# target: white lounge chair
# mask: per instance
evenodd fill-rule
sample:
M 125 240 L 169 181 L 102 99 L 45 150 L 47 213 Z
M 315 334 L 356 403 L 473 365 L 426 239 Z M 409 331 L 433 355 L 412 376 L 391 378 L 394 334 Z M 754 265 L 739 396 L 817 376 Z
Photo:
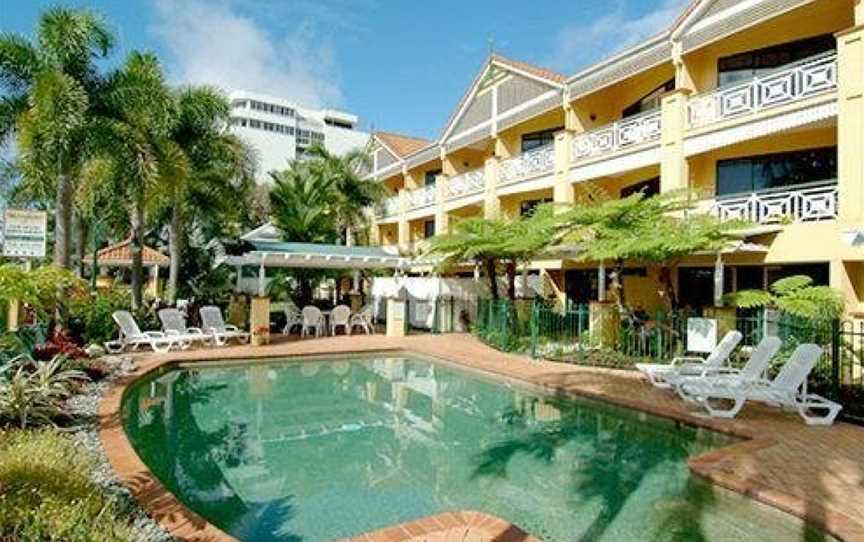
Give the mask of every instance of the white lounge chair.
M 212 337 L 203 333 L 202 329 L 195 327 L 188 327 L 186 324 L 186 317 L 179 309 L 173 308 L 163 308 L 158 311 L 158 316 L 162 324 L 164 333 L 169 336 L 173 336 L 177 337 L 182 341 L 181 346 L 185 348 L 196 342 L 205 343 L 209 342 Z
M 199 309 L 200 316 L 204 333 L 209 334 L 217 345 L 225 345 L 230 339 L 235 339 L 242 343 L 249 342 L 249 334 L 232 325 L 225 324 L 221 311 L 218 306 L 204 306 Z
M 301 337 L 305 337 L 310 330 L 314 331 L 315 336 L 319 337 L 324 330 L 325 326 L 324 317 L 320 309 L 312 305 L 308 305 L 303 308 L 301 312 L 302 317 L 301 332 Z
M 286 323 L 282 331 L 283 334 L 288 335 L 295 326 L 302 326 L 303 322 L 301 311 L 290 301 L 285 303 L 284 314 L 286 318 Z
M 116 311 L 112 314 L 112 318 L 119 327 L 119 336 L 117 340 L 105 342 L 105 347 L 108 352 L 115 353 L 121 352 L 128 348 L 136 349 L 141 346 L 149 346 L 154 352 L 167 353 L 173 346 L 181 344 L 181 338 L 169 336 L 160 331 L 152 331 L 142 332 L 131 313 L 127 311 Z
M 668 375 L 665 380 L 675 388 L 682 399 L 693 402 L 694 398 L 683 390 L 684 384 L 707 383 L 711 385 L 756 382 L 763 378 L 773 359 L 782 346 L 782 340 L 776 336 L 767 336 L 762 339 L 753 350 L 748 360 L 741 369 L 730 367 L 706 368 L 698 375 Z
M 814 344 L 801 344 L 796 349 L 773 380 L 760 380 L 753 382 L 703 382 L 682 385 L 683 392 L 692 397 L 707 410 L 710 416 L 721 418 L 732 418 L 738 414 L 747 401 L 755 401 L 796 410 L 808 425 L 831 425 L 843 406 L 818 395 L 807 393 L 807 378 L 822 354 L 822 348 Z M 721 400 L 732 401 L 732 406 L 728 408 L 717 407 L 712 403 Z M 814 413 L 825 411 L 823 416 Z
M 336 336 L 336 330 L 338 327 L 342 327 L 347 335 L 351 335 L 350 317 L 351 319 L 351 309 L 346 305 L 339 305 L 334 307 L 330 315 L 330 334 Z
M 727 362 L 729 357 L 744 336 L 737 329 L 728 332 L 705 359 L 695 356 L 681 356 L 674 358 L 669 364 L 644 363 L 636 364 L 636 368 L 644 374 L 654 386 L 667 389 L 672 387 L 666 378 L 682 375 L 699 375 L 703 369 L 713 369 L 723 367 Z
M 362 308 L 358 313 L 352 314 L 349 323 L 349 329 L 353 330 L 356 327 L 360 327 L 368 334 L 374 334 L 374 326 L 373 322 L 374 316 L 374 311 L 373 306 L 370 304 Z

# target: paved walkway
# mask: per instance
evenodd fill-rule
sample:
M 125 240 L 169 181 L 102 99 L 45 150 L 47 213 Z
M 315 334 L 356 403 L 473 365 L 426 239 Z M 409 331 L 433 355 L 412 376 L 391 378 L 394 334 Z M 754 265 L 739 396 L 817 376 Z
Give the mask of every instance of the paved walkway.
M 673 395 L 650 387 L 634 373 L 533 360 L 493 350 L 467 334 L 418 335 L 397 339 L 375 336 L 335 337 L 282 342 L 264 347 L 241 346 L 138 356 L 139 372 L 110 391 L 101 404 L 101 437 L 114 468 L 152 515 L 178 536 L 189 540 L 225 540 L 231 538 L 182 506 L 147 470 L 127 441 L 119 420 L 119 407 L 123 389 L 137 377 L 161 365 L 177 361 L 257 358 L 388 350 L 407 350 L 459 363 L 464 366 L 520 379 L 558 391 L 587 396 L 744 437 L 748 440 L 690 459 L 693 472 L 718 484 L 743 493 L 815 523 L 845 541 L 864 541 L 864 428 L 840 422 L 831 427 L 806 426 L 798 416 L 760 405 L 748 405 L 735 420 L 711 420 L 692 410 Z M 463 512 L 438 516 L 364 535 L 354 540 L 372 542 L 410 541 L 421 542 L 499 542 L 535 540 L 515 527 L 499 519 L 471 512 Z

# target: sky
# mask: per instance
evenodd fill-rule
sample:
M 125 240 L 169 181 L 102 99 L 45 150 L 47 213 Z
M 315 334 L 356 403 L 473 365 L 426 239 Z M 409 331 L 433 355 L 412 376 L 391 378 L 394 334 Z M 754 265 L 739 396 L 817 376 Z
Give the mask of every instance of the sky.
M 104 15 L 118 36 L 118 46 L 108 65 L 116 65 L 133 48 L 157 52 L 172 83 L 208 83 L 227 89 L 244 89 L 284 97 L 305 106 L 340 108 L 361 116 L 361 127 L 435 139 L 492 48 L 498 54 L 550 68 L 569 76 L 592 63 L 667 28 L 688 0 L 570 0 L 566 1 L 518 0 L 90 0 L 0 0 L 0 32 L 14 32 L 32 36 L 40 11 L 52 5 L 83 6 Z

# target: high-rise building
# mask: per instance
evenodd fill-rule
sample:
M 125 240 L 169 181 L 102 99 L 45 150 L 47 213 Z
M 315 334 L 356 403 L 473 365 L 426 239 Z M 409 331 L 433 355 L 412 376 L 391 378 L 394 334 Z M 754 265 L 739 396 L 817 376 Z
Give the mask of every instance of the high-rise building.
M 344 154 L 356 148 L 366 146 L 371 134 L 357 130 L 358 116 L 333 109 L 313 109 L 305 108 L 287 100 L 267 95 L 245 91 L 231 92 L 231 129 L 256 149 L 259 159 L 258 184 L 264 184 L 270 181 L 269 172 L 286 168 L 289 161 L 299 158 L 315 143 L 319 143 L 335 154 Z

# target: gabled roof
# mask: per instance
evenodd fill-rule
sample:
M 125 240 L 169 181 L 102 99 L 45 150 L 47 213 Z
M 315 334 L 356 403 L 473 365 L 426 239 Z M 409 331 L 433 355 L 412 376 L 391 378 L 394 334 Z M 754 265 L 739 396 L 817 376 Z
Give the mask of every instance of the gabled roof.
M 131 266 L 132 262 L 131 249 L 130 250 L 131 238 L 125 240 L 97 251 L 97 259 L 98 265 L 111 266 L 119 266 L 124 267 Z M 144 266 L 167 266 L 171 260 L 167 256 L 147 246 L 142 246 L 142 261 Z
M 401 159 L 433 144 L 433 142 L 426 139 L 399 134 L 388 132 L 379 132 L 374 132 L 373 136 L 397 157 Z
M 524 62 L 511 59 L 494 53 L 489 55 L 481 68 L 451 114 L 442 131 L 441 140 L 446 139 L 451 129 L 457 122 L 466 107 L 478 90 L 490 69 L 496 66 L 515 73 L 524 75 L 549 85 L 554 88 L 563 89 L 566 80 L 566 76 L 548 69 Z

